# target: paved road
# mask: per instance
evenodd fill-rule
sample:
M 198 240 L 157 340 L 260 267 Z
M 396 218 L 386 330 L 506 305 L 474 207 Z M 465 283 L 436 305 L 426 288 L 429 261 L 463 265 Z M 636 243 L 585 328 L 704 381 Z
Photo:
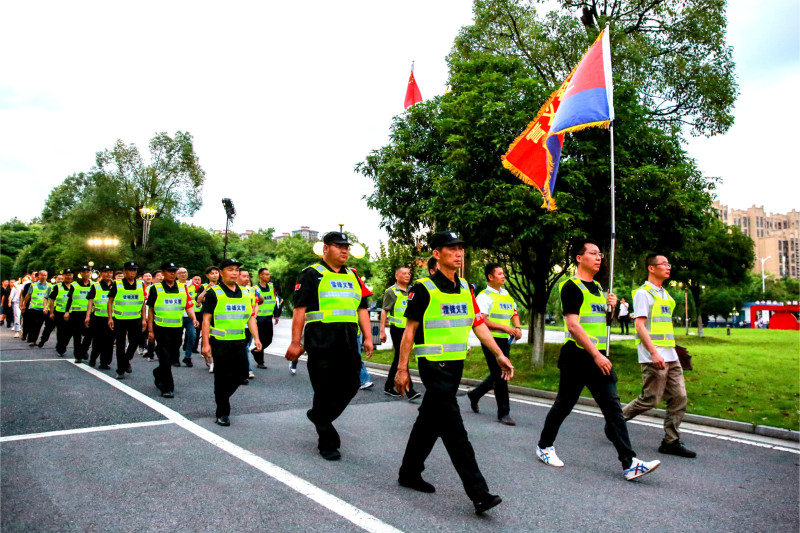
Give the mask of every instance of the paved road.
M 661 458 L 663 467 L 634 484 L 623 481 L 613 448 L 602 435 L 602 420 L 590 410 L 574 413 L 564 425 L 556 446 L 567 467 L 550 468 L 536 461 L 532 451 L 548 405 L 518 397 L 511 407 L 519 426 L 511 428 L 496 423 L 491 398 L 482 402 L 483 414 L 475 415 L 461 397 L 462 413 L 482 469 L 492 490 L 504 496 L 503 505 L 477 518 L 440 443 L 435 447 L 424 476 L 438 488 L 432 496 L 397 487 L 396 472 L 418 406 L 380 394 L 384 379 L 376 375 L 376 389 L 360 392 L 337 424 L 343 442 L 341 462 L 326 462 L 316 453 L 314 429 L 304 417 L 312 395 L 304 363 L 293 377 L 284 359 L 269 356 L 267 370 L 255 370 L 258 377 L 233 396 L 232 427 L 222 428 L 213 423 L 212 377 L 203 366 L 175 368 L 176 397 L 170 400 L 159 397 L 150 377 L 153 365 L 136 356 L 131 376 L 116 383 L 112 371 L 102 372 L 55 357 L 52 345 L 32 350 L 2 330 L 0 334 L 0 507 L 3 532 L 68 531 L 447 531 L 798 531 L 798 449 L 792 444 L 694 430 L 684 438 L 700 455 L 695 461 L 659 455 L 656 451 L 662 431 L 647 418 L 630 426 L 635 448 L 643 458 Z M 289 324 L 281 323 L 274 345 L 278 348 Z

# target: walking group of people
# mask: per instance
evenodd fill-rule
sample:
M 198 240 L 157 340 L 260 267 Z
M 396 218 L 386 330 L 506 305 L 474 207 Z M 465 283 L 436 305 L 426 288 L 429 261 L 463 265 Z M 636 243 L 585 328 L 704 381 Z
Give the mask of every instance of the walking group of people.
M 110 266 L 101 267 L 101 280 L 91 283 L 89 266 L 82 267 L 77 282 L 69 268 L 63 272 L 64 279 L 51 287 L 43 270 L 21 293 L 28 328 L 23 336 L 34 346 L 41 326 L 49 318 L 58 332 L 56 350 L 63 357 L 69 337 L 73 338 L 76 362 L 82 362 L 91 343 L 90 365 L 109 368 L 112 344 L 116 341 L 117 379 L 123 379 L 144 331 L 148 348 L 154 343 L 160 365 L 152 372 L 163 397 L 173 397 L 172 366 L 178 366 L 182 339 L 185 365 L 190 366 L 198 327 L 202 355 L 213 373 L 217 424 L 230 426 L 230 396 L 251 377 L 248 346 L 259 368 L 265 368 L 263 350 L 271 343 L 273 319 L 277 324 L 276 295 L 267 270 L 260 269 L 258 286 L 250 286 L 249 273 L 233 258 L 205 270 L 209 283 L 187 282 L 187 272 L 168 261 L 157 274 L 138 277 L 136 263 L 125 263 L 121 279 L 113 280 Z M 455 232 L 435 232 L 430 241 L 429 275 L 410 286 L 411 269 L 402 265 L 395 270 L 395 283 L 384 293 L 380 324 L 381 342 L 385 341 L 387 324 L 395 351 L 383 393 L 413 400 L 422 395 L 413 388 L 407 365 L 414 354 L 425 391 L 399 467 L 399 485 L 431 494 L 436 488 L 422 477 L 426 460 L 440 437 L 478 515 L 503 502 L 501 497 L 491 493 L 479 467 L 456 401 L 472 331 L 479 339 L 491 375 L 467 394 L 472 411 L 478 413 L 481 396 L 494 389 L 499 423 L 514 427 L 507 384 L 515 370 L 509 358 L 511 344 L 522 337 L 516 304 L 504 287 L 505 273 L 499 264 L 485 265 L 487 288 L 475 296 L 473 288 L 456 274 L 463 261 L 465 243 Z M 605 419 L 605 435 L 614 444 L 625 480 L 635 480 L 656 470 L 661 462 L 640 460 L 630 442 L 626 421 L 666 401 L 665 435 L 658 452 L 691 458 L 697 455 L 681 443 L 679 428 L 687 404 L 682 369 L 677 357 L 671 317 L 676 304 L 663 285 L 670 275 L 670 264 L 664 255 L 649 255 L 645 261 L 649 279 L 632 294 L 636 341 L 644 392 L 623 409 L 616 388 L 617 376 L 607 355 L 608 321 L 618 301 L 594 280 L 604 258 L 596 241 L 584 238 L 572 250 L 577 272 L 559 285 L 566 332 L 558 363 L 561 375 L 557 397 L 547 415 L 534 453 L 546 466 L 565 467 L 553 448 L 559 430 L 586 387 L 596 400 Z M 326 460 L 340 460 L 342 443 L 334 423 L 363 385 L 361 352 L 372 356 L 373 344 L 368 308 L 371 292 L 354 270 L 346 266 L 351 243 L 346 234 L 334 231 L 324 235 L 322 258 L 302 271 L 295 284 L 290 344 L 285 355 L 294 369 L 301 354 L 308 353 L 307 369 L 313 390 L 312 407 L 305 413 L 317 432 L 319 454 Z

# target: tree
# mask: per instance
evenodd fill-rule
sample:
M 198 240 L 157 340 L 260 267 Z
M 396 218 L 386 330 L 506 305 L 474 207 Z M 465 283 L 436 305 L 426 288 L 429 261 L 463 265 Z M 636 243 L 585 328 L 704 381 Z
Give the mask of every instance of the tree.
M 583 54 L 607 20 L 611 24 L 615 71 L 617 207 L 620 263 L 627 269 L 652 248 L 678 249 L 704 227 L 714 181 L 703 177 L 681 147 L 680 126 L 688 122 L 699 133 L 711 134 L 728 128 L 732 98 L 736 91 L 730 71 L 729 50 L 724 44 L 724 23 L 714 27 L 719 18 L 704 14 L 696 24 L 689 21 L 699 7 L 720 4 L 703 0 L 659 2 L 642 6 L 637 15 L 648 21 L 646 26 L 633 24 L 632 12 L 641 2 L 617 2 L 614 12 L 596 15 L 597 3 L 586 3 L 591 15 L 579 20 L 566 11 L 578 4 L 565 1 L 561 10 L 541 16 L 528 4 L 505 0 L 475 1 L 475 24 L 462 29 L 448 58 L 450 92 L 418 105 L 393 120 L 389 144 L 370 153 L 356 168 L 376 184 L 367 204 L 381 213 L 382 225 L 399 244 L 413 245 L 422 233 L 449 228 L 460 231 L 469 243 L 506 267 L 510 293 L 532 312 L 533 365 L 543 364 L 544 319 L 550 294 L 570 265 L 569 241 L 590 234 L 606 245 L 610 239 L 609 133 L 592 129 L 567 138 L 555 197 L 560 210 L 551 213 L 540 209 L 541 197 L 500 166 L 500 156 Z M 647 80 L 657 76 L 663 61 L 682 61 L 683 49 L 689 71 L 706 57 L 706 68 L 694 80 L 716 80 L 720 87 L 706 90 L 705 110 L 686 102 L 679 106 L 659 107 L 653 103 L 668 94 L 676 94 L 685 78 L 679 73 L 659 82 L 657 93 Z M 651 38 L 652 24 L 670 23 L 676 43 L 663 41 L 663 33 Z M 680 25 L 696 25 L 695 32 L 678 31 Z M 709 56 L 715 49 L 718 61 Z
M 15 262 L 20 253 L 25 247 L 30 245 L 38 239 L 42 231 L 42 225 L 36 222 L 28 224 L 20 220 L 15 218 L 0 225 L 0 259 L 3 263 L 0 267 L 4 279 L 13 278 L 25 273 L 24 269 L 21 270 L 14 267 Z

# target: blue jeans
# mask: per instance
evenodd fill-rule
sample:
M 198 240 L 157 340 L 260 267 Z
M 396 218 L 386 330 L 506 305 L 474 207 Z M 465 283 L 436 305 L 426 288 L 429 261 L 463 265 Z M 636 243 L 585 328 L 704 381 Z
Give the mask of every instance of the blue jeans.
M 361 364 L 360 377 L 361 387 L 372 381 L 371 377 L 366 368 L 364 361 L 362 359 Z M 362 337 L 360 333 L 357 337 L 358 351 L 360 357 L 362 350 Z
M 191 359 L 193 349 L 197 333 L 196 329 L 192 321 L 191 317 L 185 316 L 187 317 L 183 317 L 182 323 L 185 333 L 183 348 L 184 348 L 184 359 Z

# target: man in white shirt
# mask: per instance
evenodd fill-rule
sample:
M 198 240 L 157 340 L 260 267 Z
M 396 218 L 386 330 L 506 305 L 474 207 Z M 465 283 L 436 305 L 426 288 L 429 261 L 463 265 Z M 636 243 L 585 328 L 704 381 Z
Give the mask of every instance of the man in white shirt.
M 618 316 L 621 329 L 620 334 L 629 334 L 630 315 L 629 314 L 629 305 L 625 298 L 621 298 L 619 306 L 619 314 Z
M 648 270 L 648 281 L 634 292 L 634 313 L 638 359 L 641 367 L 643 385 L 641 395 L 628 404 L 623 410 L 623 417 L 628 420 L 655 407 L 663 397 L 667 404 L 664 425 L 665 435 L 658 452 L 690 458 L 696 457 L 696 453 L 686 448 L 680 440 L 679 426 L 686 412 L 687 398 L 683 373 L 676 351 L 672 321 L 675 302 L 663 285 L 670 275 L 671 267 L 666 256 L 652 254 L 647 256 L 645 263 Z

